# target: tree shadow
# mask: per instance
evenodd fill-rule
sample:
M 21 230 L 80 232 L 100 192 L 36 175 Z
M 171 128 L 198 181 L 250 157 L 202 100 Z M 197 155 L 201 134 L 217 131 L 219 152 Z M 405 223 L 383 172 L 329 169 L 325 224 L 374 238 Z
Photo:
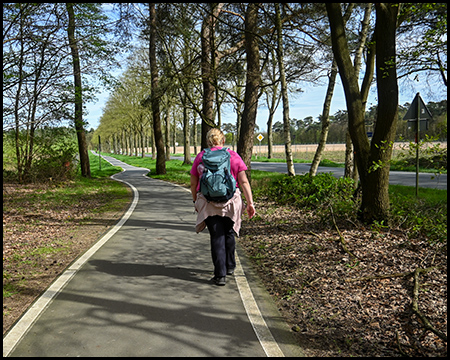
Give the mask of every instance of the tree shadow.
M 207 274 L 211 274 L 211 271 L 200 269 L 190 269 L 179 267 L 167 267 L 163 265 L 137 264 L 129 263 L 114 262 L 106 260 L 90 260 L 89 264 L 93 265 L 97 271 L 117 276 L 137 277 L 158 276 L 165 276 L 186 281 L 191 281 L 201 283 L 210 283 L 212 280 L 206 280 L 200 276 Z

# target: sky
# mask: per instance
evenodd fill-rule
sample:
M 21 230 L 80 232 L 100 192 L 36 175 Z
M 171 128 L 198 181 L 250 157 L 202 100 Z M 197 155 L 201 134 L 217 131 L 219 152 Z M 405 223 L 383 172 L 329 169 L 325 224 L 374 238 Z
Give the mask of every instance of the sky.
M 305 87 L 303 92 L 294 97 L 290 96 L 289 100 L 290 104 L 290 118 L 301 119 L 311 116 L 316 119 L 322 113 L 323 103 L 325 96 L 327 85 L 325 84 L 321 86 L 309 86 Z M 436 102 L 447 98 L 446 92 L 440 91 L 436 93 L 425 84 L 420 81 L 412 84 L 407 88 L 403 88 L 399 87 L 399 104 L 403 106 L 406 102 L 411 103 L 417 92 L 420 92 L 421 96 L 425 103 L 432 101 Z M 88 123 L 87 130 L 98 127 L 109 93 L 106 91 L 97 96 L 99 101 L 87 104 L 88 115 L 84 117 Z M 331 104 L 330 115 L 334 114 L 340 110 L 346 110 L 346 106 L 344 92 L 339 78 L 337 80 Z M 266 107 L 261 105 L 265 102 L 260 98 L 260 106 L 257 112 L 257 124 L 259 127 L 259 132 L 267 132 L 267 127 L 268 111 Z M 222 123 L 235 123 L 236 119 L 236 115 L 230 106 L 222 106 Z M 375 87 L 372 87 L 368 100 L 367 108 L 377 104 Z M 282 121 L 282 103 L 280 102 L 273 122 Z

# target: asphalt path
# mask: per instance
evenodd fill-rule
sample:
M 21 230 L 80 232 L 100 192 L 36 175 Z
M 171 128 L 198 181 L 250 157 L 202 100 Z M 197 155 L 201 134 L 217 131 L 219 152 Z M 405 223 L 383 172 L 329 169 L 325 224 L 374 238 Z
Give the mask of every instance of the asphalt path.
M 442 174 L 438 176 L 428 173 L 419 173 L 419 187 L 440 189 L 447 190 L 447 174 Z M 414 172 L 390 171 L 389 184 L 393 184 L 416 187 L 416 173 Z M 287 173 L 287 167 L 286 163 L 253 162 L 251 164 L 251 169 L 265 171 Z M 332 167 L 323 167 L 319 166 L 317 172 L 320 173 L 325 173 L 329 172 L 338 178 L 344 176 L 344 168 Z M 311 165 L 307 163 L 295 163 L 294 166 L 296 175 L 302 175 L 308 173 Z
M 241 250 L 238 246 L 238 266 L 234 276 L 228 276 L 226 286 L 216 286 L 210 281 L 213 275 L 208 232 L 195 234 L 195 216 L 190 193 L 185 188 L 145 176 L 148 170 L 127 165 L 109 157 L 104 158 L 124 169 L 115 179 L 125 182 L 133 189 L 134 200 L 124 217 L 97 243 L 66 270 L 35 303 L 4 338 L 3 356 L 57 357 L 78 356 L 86 357 L 147 356 L 226 356 L 230 357 L 289 356 L 302 356 L 301 349 L 295 344 L 291 332 L 248 264 Z

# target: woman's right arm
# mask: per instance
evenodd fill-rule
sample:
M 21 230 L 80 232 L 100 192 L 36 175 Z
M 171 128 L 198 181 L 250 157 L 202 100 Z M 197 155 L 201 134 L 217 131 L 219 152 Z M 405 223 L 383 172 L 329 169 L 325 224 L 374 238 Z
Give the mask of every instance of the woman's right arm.
M 193 200 L 195 202 L 197 198 L 197 189 L 199 178 L 196 176 L 191 174 L 190 179 L 190 187 Z

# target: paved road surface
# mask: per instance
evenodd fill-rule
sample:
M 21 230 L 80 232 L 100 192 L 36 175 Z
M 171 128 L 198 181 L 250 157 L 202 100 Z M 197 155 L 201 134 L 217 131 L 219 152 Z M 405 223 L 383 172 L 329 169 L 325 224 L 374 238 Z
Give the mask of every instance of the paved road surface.
M 226 287 L 217 287 L 210 280 L 213 276 L 208 233 L 195 234 L 195 217 L 190 194 L 184 188 L 144 176 L 148 171 L 121 163 L 116 159 L 105 157 L 127 170 L 115 177 L 133 185 L 138 193 L 139 198 L 125 223 L 102 244 L 103 237 L 97 247 L 73 264 L 67 271 L 36 303 L 4 339 L 4 355 L 42 357 L 91 356 L 227 356 L 232 357 L 263 356 L 302 356 L 301 349 L 295 345 L 290 330 L 249 268 L 242 252 L 238 251 L 240 263 L 234 276 L 228 276 Z
M 447 190 L 447 174 L 443 174 L 437 177 L 429 173 L 419 173 L 419 187 L 442 189 Z M 396 184 L 416 187 L 416 173 L 414 172 L 391 171 L 389 180 L 390 184 Z M 287 167 L 285 163 L 252 162 L 252 169 L 275 172 L 287 173 Z M 344 175 L 344 168 L 328 167 L 318 167 L 318 173 L 329 172 L 333 173 L 334 176 L 341 177 Z M 309 172 L 310 164 L 300 163 L 295 163 L 294 166 L 296 175 L 302 175 Z

